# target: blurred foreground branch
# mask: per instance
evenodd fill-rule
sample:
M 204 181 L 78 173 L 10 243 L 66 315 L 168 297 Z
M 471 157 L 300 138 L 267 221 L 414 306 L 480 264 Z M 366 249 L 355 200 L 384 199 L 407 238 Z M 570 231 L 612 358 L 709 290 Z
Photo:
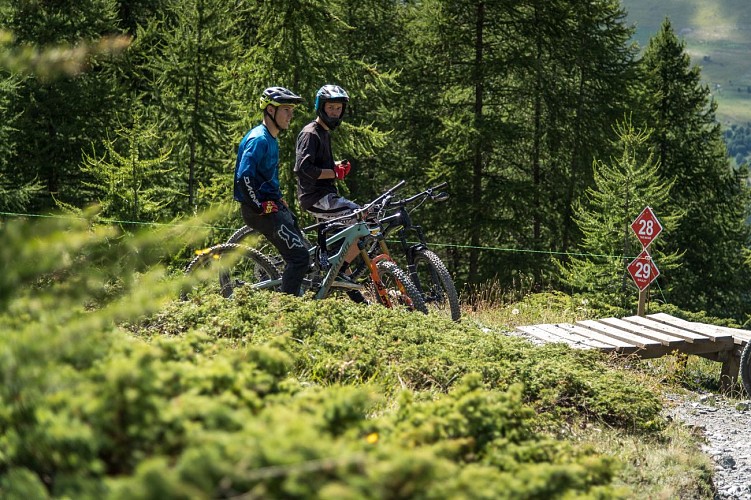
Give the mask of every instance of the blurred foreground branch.
M 75 76 L 86 70 L 90 65 L 91 61 L 98 56 L 116 56 L 126 49 L 131 43 L 131 37 L 122 35 L 107 36 L 95 41 L 86 42 L 82 40 L 75 45 L 64 44 L 47 47 L 38 47 L 31 45 L 15 45 L 12 33 L 0 29 L 0 68 L 6 69 L 15 74 L 33 74 L 44 80 L 48 80 L 63 76 Z

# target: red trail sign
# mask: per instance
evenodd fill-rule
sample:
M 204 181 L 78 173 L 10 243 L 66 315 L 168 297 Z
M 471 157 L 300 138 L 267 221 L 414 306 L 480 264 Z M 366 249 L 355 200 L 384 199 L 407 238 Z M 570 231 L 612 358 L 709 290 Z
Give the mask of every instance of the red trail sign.
M 650 207 L 648 205 L 633 222 L 630 226 L 642 244 L 644 248 L 647 248 L 650 244 L 661 232 L 663 228 Z
M 643 290 L 661 274 L 645 248 L 627 267 L 629 272 L 640 291 Z

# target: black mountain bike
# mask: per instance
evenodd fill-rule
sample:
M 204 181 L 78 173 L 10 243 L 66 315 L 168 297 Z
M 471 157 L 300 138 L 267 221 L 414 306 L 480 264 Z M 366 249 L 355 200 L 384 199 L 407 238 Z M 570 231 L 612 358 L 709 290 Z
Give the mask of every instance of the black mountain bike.
M 740 359 L 740 374 L 742 383 L 748 395 L 751 395 L 751 342 L 747 342 L 746 346 L 745 346 Z
M 440 202 L 447 200 L 450 195 L 439 190 L 446 186 L 445 182 L 407 198 L 394 200 L 392 195 L 386 199 L 378 216 L 382 231 L 373 235 L 369 246 L 371 255 L 375 253 L 390 254 L 386 242 L 387 237 L 395 233 L 407 262 L 407 268 L 411 279 L 423 295 L 423 299 L 428 308 L 449 314 L 452 320 L 459 321 L 461 314 L 459 299 L 454 283 L 445 265 L 435 253 L 429 249 L 422 227 L 413 223 L 411 213 L 427 201 Z M 416 238 L 418 242 L 409 242 L 409 238 Z M 417 204 L 410 210 L 406 207 Z

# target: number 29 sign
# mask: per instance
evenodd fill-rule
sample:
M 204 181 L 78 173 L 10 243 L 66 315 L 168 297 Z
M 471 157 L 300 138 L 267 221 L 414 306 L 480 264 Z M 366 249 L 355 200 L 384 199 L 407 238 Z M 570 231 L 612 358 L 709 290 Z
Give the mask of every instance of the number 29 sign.
M 651 208 L 647 206 L 634 221 L 630 226 L 643 246 L 643 250 L 627 267 L 628 271 L 632 277 L 639 290 L 642 291 L 654 281 L 660 273 L 647 250 L 647 248 L 652 242 L 661 232 L 663 228 Z
M 643 249 L 639 256 L 636 257 L 628 266 L 628 270 L 639 290 L 643 290 L 648 286 L 658 277 L 660 273 L 658 268 L 654 263 L 646 249 Z

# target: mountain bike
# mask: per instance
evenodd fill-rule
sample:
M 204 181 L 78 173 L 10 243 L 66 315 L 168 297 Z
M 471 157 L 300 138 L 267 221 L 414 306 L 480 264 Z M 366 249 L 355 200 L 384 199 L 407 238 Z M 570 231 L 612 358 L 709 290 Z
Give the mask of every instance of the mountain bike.
M 747 342 L 742 352 L 740 359 L 740 375 L 742 383 L 747 393 L 747 394 L 751 396 L 751 342 Z
M 281 283 L 281 275 L 275 263 L 266 255 L 256 249 L 243 245 L 231 243 L 225 243 L 198 251 L 195 257 L 189 263 L 183 272 L 187 275 L 195 275 L 201 273 L 204 279 L 196 281 L 205 285 L 209 291 L 217 291 L 225 298 L 230 298 L 237 283 L 241 281 L 262 281 L 275 280 Z M 181 300 L 187 300 L 188 290 L 181 292 Z M 215 280 L 217 270 L 219 275 L 219 281 Z M 218 283 L 218 289 L 214 289 Z M 281 289 L 278 285 L 276 290 Z
M 370 204 L 372 211 L 380 217 L 381 232 L 373 231 L 368 237 L 368 253 L 372 259 L 380 255 L 391 255 L 386 243 L 386 237 L 395 231 L 406 259 L 411 280 L 423 296 L 423 300 L 430 309 L 448 313 L 453 321 L 459 321 L 461 314 L 459 298 L 452 278 L 445 265 L 435 253 L 428 248 L 428 244 L 421 226 L 414 224 L 410 214 L 428 200 L 435 202 L 442 202 L 448 199 L 449 194 L 439 191 L 447 185 L 445 182 L 404 199 L 392 201 L 396 189 L 392 189 L 382 195 L 378 205 Z M 254 230 L 246 225 L 239 229 L 227 240 L 227 244 L 238 243 L 253 234 Z M 261 246 L 260 251 L 279 267 L 283 266 L 283 260 L 271 245 Z M 367 267 L 363 261 L 353 265 L 352 277 L 360 277 Z M 418 243 L 410 244 L 407 240 L 409 236 L 417 236 Z M 389 209 L 396 209 L 396 213 L 386 216 L 384 212 Z M 409 211 L 407 205 L 417 204 Z M 403 186 L 404 182 L 397 185 Z
M 388 307 L 398 305 L 427 313 L 427 309 L 420 293 L 406 272 L 398 267 L 388 256 L 376 255 L 371 258 L 361 240 L 375 231 L 380 231 L 380 226 L 367 218 L 373 209 L 380 206 L 380 202 L 405 183 L 402 181 L 369 204 L 353 213 L 304 228 L 304 232 L 316 231 L 318 244 L 314 246 L 308 242 L 308 251 L 311 258 L 311 268 L 304 279 L 302 287 L 303 291 L 313 291 L 315 300 L 329 296 L 332 290 L 371 290 L 376 301 Z M 219 292 L 229 298 L 238 286 L 249 286 L 254 289 L 267 289 L 278 290 L 281 284 L 280 274 L 278 268 L 280 257 L 268 256 L 254 248 L 236 243 L 225 243 L 205 250 L 186 267 L 186 274 L 212 263 L 218 263 L 220 272 Z M 360 249 L 360 256 L 369 272 L 364 279 L 354 280 L 341 273 L 347 251 L 356 243 Z M 243 231 L 243 238 L 247 238 L 253 231 Z M 233 257 L 224 264 L 225 256 Z
M 445 182 L 407 198 L 392 201 L 393 195 L 384 200 L 378 219 L 383 231 L 372 234 L 376 237 L 371 240 L 369 253 L 390 254 L 385 240 L 394 232 L 399 241 L 402 252 L 405 256 L 410 277 L 420 291 L 427 306 L 432 309 L 448 313 L 453 321 L 459 321 L 461 314 L 459 299 L 454 283 L 446 267 L 437 255 L 429 249 L 422 227 L 413 223 L 411 213 L 427 201 L 440 202 L 447 200 L 450 195 L 439 190 L 446 186 Z M 418 243 L 411 243 L 407 240 L 411 237 L 415 237 Z M 417 203 L 415 207 L 408 211 L 407 205 Z M 391 215 L 384 215 L 387 210 L 396 210 Z

